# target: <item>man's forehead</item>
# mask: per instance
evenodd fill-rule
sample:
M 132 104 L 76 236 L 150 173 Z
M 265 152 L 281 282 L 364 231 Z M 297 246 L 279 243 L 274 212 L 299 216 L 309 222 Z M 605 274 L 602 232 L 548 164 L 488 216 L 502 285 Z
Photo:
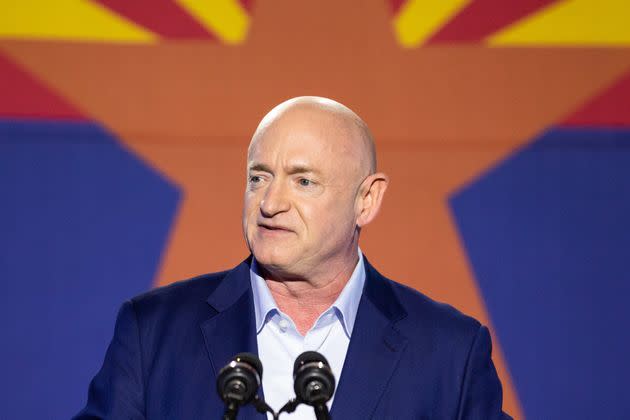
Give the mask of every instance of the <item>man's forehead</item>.
M 316 170 L 333 165 L 343 165 L 345 160 L 352 160 L 355 151 L 345 141 L 340 141 L 333 136 L 314 136 L 310 133 L 294 132 L 287 136 L 275 136 L 273 132 L 269 132 L 252 143 L 248 155 L 248 166 L 255 164 L 281 164 L 285 167 L 306 167 Z
M 250 148 L 248 155 L 248 167 L 264 165 L 269 166 L 273 166 L 282 165 L 285 169 L 294 168 L 308 168 L 313 171 L 320 170 L 329 160 L 340 159 L 331 148 L 327 148 L 321 143 L 305 141 L 275 141 L 267 139 L 261 139 Z
M 248 161 L 268 161 L 280 158 L 287 160 L 300 159 L 304 162 L 290 162 L 294 165 L 321 167 L 327 172 L 331 172 L 330 166 L 345 167 L 342 172 L 350 171 L 369 172 L 375 170 L 375 161 L 373 141 L 367 127 L 353 111 L 337 102 L 297 98 L 296 102 L 288 101 L 278 106 L 263 119 L 254 134 L 248 150 Z
M 356 148 L 357 144 L 356 138 L 357 134 L 356 130 L 352 127 L 352 123 L 337 116 L 319 112 L 301 112 L 305 110 L 296 110 L 287 115 L 283 115 L 271 123 L 259 129 L 255 134 L 250 145 L 249 153 L 272 153 L 278 151 L 289 153 L 313 154 L 340 153 L 347 149 Z

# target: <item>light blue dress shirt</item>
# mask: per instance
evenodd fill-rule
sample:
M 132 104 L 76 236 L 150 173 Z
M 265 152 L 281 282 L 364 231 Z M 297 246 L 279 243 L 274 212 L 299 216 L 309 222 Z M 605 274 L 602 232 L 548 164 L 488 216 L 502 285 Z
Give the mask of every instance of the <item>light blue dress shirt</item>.
M 316 351 L 324 355 L 328 361 L 337 381 L 339 380 L 342 370 L 365 281 L 365 272 L 362 253 L 359 249 L 359 260 L 349 280 L 335 302 L 320 315 L 310 330 L 303 337 L 298 331 L 292 319 L 286 314 L 280 311 L 265 281 L 258 273 L 256 262 L 254 259 L 250 269 L 250 274 L 254 303 L 258 351 L 263 367 L 263 377 L 262 381 L 265 400 L 276 412 L 289 400 L 295 397 L 293 389 L 293 365 L 296 358 L 304 351 Z M 281 418 L 294 420 L 303 419 L 315 419 L 313 408 L 301 404 L 293 414 L 282 413 Z M 329 409 L 332 402 L 332 398 L 328 403 Z

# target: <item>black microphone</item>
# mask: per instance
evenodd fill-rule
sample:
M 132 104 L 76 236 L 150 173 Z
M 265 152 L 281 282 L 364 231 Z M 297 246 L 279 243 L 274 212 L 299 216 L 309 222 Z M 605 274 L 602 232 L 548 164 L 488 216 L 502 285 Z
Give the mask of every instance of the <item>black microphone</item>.
M 330 419 L 326 402 L 330 400 L 335 390 L 335 379 L 328 362 L 324 356 L 317 352 L 311 351 L 303 352 L 295 361 L 293 374 L 294 380 L 294 390 L 298 401 L 314 407 L 315 413 L 317 420 L 326 420 Z
M 239 353 L 228 364 L 221 369 L 217 378 L 217 390 L 221 398 L 225 404 L 224 420 L 232 420 L 236 419 L 239 408 L 253 401 L 257 396 L 257 391 L 261 384 L 262 372 L 262 364 L 256 355 L 249 353 Z

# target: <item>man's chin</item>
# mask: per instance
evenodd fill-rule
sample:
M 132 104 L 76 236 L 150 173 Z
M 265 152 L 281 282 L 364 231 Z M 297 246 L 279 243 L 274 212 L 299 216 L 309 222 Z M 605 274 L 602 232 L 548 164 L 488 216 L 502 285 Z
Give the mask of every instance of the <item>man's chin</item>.
M 293 256 L 284 253 L 266 252 L 253 252 L 254 257 L 258 265 L 265 271 L 275 274 L 284 275 L 292 272 L 297 262 Z
M 286 256 L 264 253 L 254 253 L 254 256 L 258 264 L 262 266 L 276 269 L 280 269 L 284 267 L 290 266 L 291 259 Z

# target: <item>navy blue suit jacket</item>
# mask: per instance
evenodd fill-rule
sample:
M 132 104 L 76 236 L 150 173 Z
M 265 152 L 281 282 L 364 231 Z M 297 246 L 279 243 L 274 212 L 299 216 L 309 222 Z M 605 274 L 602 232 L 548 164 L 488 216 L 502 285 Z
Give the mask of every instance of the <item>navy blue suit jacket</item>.
M 219 419 L 223 412 L 223 404 L 215 389 L 216 374 L 235 354 L 246 351 L 257 353 L 253 299 L 250 283 L 248 259 L 231 271 L 207 275 L 154 290 L 124 303 L 119 313 L 113 337 L 101 369 L 90 384 L 87 404 L 76 419 Z M 487 328 L 449 306 L 435 302 L 414 290 L 383 277 L 366 261 L 366 280 L 345 362 L 331 411 L 332 419 L 495 419 L 506 418 L 502 412 L 502 389 L 490 357 L 491 343 Z M 239 411 L 239 419 L 265 419 L 249 406 Z

